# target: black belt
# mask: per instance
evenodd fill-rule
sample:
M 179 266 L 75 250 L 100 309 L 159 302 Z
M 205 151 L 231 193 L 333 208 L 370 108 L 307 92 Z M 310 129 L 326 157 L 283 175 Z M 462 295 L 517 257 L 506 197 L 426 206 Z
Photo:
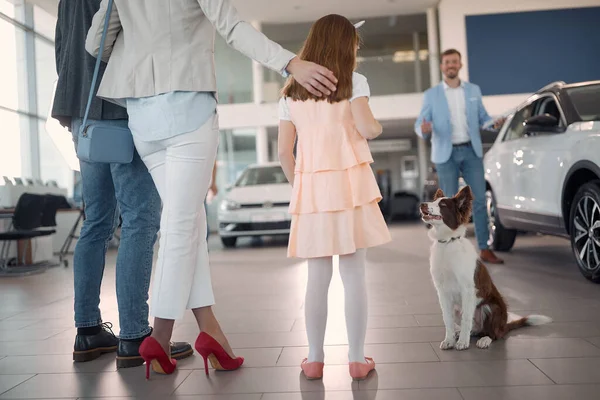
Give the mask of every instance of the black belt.
M 454 144 L 453 143 L 453 147 L 464 147 L 471 146 L 471 142 L 469 142 L 471 141 L 462 143 Z

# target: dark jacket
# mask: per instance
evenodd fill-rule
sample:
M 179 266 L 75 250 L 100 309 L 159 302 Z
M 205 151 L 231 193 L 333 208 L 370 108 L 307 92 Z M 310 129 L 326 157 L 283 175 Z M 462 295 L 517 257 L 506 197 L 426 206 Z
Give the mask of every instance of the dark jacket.
M 72 118 L 83 118 L 86 107 L 94 70 L 96 59 L 87 53 L 85 49 L 86 37 L 94 15 L 98 10 L 102 0 L 60 0 L 58 8 L 58 18 L 56 28 L 55 51 L 58 79 L 52 112 L 52 117 L 56 118 L 64 126 L 70 129 Z M 112 103 L 101 100 L 94 96 L 90 109 L 89 118 L 96 120 L 104 120 L 127 119 L 128 115 L 125 109 Z M 106 65 L 105 63 L 101 63 L 97 85 L 101 81 Z

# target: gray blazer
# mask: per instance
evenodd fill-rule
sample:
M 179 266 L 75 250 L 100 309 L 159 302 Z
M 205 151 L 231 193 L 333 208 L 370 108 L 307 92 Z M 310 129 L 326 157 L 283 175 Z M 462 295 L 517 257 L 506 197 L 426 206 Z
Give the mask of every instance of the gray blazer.
M 87 102 L 96 59 L 85 51 L 85 37 L 90 27 L 93 16 L 98 10 L 101 0 L 61 0 L 58 7 L 58 17 L 56 27 L 55 54 L 58 79 L 51 115 L 66 127 L 70 129 L 72 118 L 83 118 Z M 128 119 L 126 109 L 94 97 L 91 105 L 90 114 L 90 119 L 101 120 Z M 106 64 L 102 63 L 99 75 L 101 80 Z
M 267 38 L 241 19 L 229 0 L 114 0 L 105 48 L 102 55 L 103 60 L 108 60 L 108 66 L 99 89 L 99 96 L 108 99 L 141 98 L 173 91 L 200 91 L 217 92 L 214 61 L 214 42 L 215 28 L 230 46 L 272 70 L 283 73 L 288 63 L 295 55 Z M 86 50 L 95 56 L 100 52 L 99 46 L 107 9 L 108 0 L 103 0 L 90 28 L 86 42 Z

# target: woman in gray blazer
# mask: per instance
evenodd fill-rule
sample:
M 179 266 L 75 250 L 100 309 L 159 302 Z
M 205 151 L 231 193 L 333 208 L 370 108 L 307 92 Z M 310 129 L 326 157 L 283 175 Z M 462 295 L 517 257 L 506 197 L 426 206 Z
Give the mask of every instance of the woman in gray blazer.
M 153 335 L 145 340 L 139 350 L 148 365 L 152 365 L 155 372 L 172 373 L 176 367 L 168 352 L 174 321 L 183 317 L 185 309 L 192 309 L 201 332 L 196 343 L 196 350 L 217 369 L 237 369 L 244 360 L 235 356 L 211 309 L 214 303 L 206 241 L 206 216 L 203 202 L 208 190 L 219 139 L 214 58 L 214 28 L 232 47 L 265 66 L 286 76 L 290 74 L 312 93 L 328 95 L 335 87 L 336 79 L 330 71 L 318 65 L 301 60 L 257 31 L 241 19 L 229 0 L 114 0 L 105 47 L 101 56 L 108 64 L 98 92 L 100 98 L 126 105 L 136 148 L 150 172 L 163 202 L 160 244 L 151 300 L 151 314 L 155 317 Z M 103 0 L 99 11 L 94 17 L 86 42 L 86 50 L 96 57 L 100 52 L 100 43 L 109 0 Z

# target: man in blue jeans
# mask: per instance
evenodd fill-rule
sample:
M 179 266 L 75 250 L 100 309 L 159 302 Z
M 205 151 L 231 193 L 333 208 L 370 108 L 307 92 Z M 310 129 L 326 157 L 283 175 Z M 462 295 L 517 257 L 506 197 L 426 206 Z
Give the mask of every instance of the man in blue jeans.
M 486 187 L 483 164 L 483 152 L 480 128 L 493 121 L 495 129 L 503 124 L 504 118 L 495 121 L 489 116 L 482 102 L 482 95 L 479 86 L 460 80 L 458 75 L 462 65 L 460 52 L 454 49 L 449 49 L 442 54 L 441 68 L 444 78 L 443 82 L 427 90 L 424 94 L 424 102 L 419 116 L 415 124 L 415 132 L 421 137 L 432 141 L 432 161 L 436 166 L 440 186 L 446 196 L 454 196 L 458 191 L 459 178 L 462 174 L 465 181 L 471 188 L 474 196 L 473 209 L 473 216 L 481 260 L 488 263 L 497 264 L 503 263 L 488 246 L 489 230 L 486 202 Z
M 85 218 L 75 250 L 74 259 L 75 324 L 77 329 L 73 355 L 74 361 L 91 361 L 108 352 L 117 352 L 117 368 L 137 367 L 144 363 L 139 353 L 139 345 L 152 331 L 148 321 L 148 293 L 153 261 L 153 250 L 160 224 L 161 201 L 148 170 L 136 152 L 131 164 L 111 164 L 80 162 Z M 57 20 L 55 50 L 58 79 L 52 115 L 71 131 L 76 146 L 78 133 L 84 115 L 96 60 L 85 51 L 85 39 L 94 14 L 98 11 L 101 0 L 60 0 Z M 103 322 L 100 310 L 100 293 L 108 244 L 119 221 L 122 217 L 121 236 L 116 265 L 116 286 L 119 316 L 120 336 L 116 337 L 111 330 L 112 324 Z M 95 97 L 90 108 L 90 122 L 98 121 L 116 126 L 127 127 L 128 123 L 126 110 L 116 105 L 101 100 Z M 188 343 L 171 343 L 171 357 L 179 359 L 189 356 L 194 352 Z M 105 69 L 104 63 L 100 68 L 99 82 Z

